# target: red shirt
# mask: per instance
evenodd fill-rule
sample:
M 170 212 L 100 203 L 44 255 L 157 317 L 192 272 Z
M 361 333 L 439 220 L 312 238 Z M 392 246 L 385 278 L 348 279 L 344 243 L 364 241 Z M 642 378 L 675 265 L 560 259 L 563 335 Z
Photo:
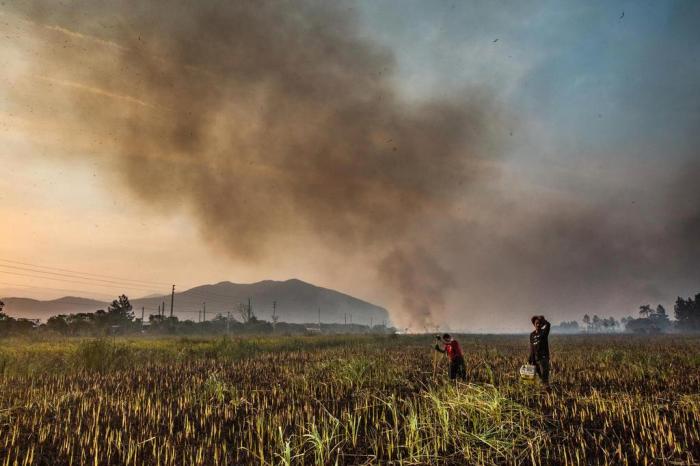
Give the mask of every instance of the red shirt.
M 462 350 L 458 342 L 453 339 L 450 343 L 446 343 L 444 348 L 450 360 L 452 362 L 455 358 L 463 356 Z

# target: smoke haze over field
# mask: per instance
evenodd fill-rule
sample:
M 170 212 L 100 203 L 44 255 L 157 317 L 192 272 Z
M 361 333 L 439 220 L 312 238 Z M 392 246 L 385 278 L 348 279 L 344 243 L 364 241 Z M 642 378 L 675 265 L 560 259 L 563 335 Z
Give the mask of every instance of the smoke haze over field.
M 150 209 L 186 212 L 208 243 L 233 261 L 266 268 L 274 257 L 313 257 L 308 268 L 344 265 L 360 276 L 356 285 L 389 308 L 396 323 L 419 329 L 432 325 L 497 327 L 536 311 L 570 319 L 584 312 L 631 313 L 637 304 L 667 300 L 675 293 L 693 294 L 700 282 L 700 198 L 695 133 L 685 147 L 672 149 L 682 155 L 662 171 L 647 168 L 648 179 L 618 179 L 628 166 L 651 167 L 649 163 L 615 162 L 592 174 L 613 187 L 579 189 L 576 197 L 533 176 L 513 162 L 513 130 L 531 133 L 523 148 L 538 136 L 517 105 L 510 106 L 495 84 L 484 78 L 443 93 L 408 95 L 398 83 L 401 68 L 395 50 L 366 31 L 362 15 L 342 3 L 262 1 L 139 2 L 122 0 L 106 2 L 16 2 L 5 16 L 24 37 L 17 74 L 23 76 L 9 100 L 9 109 L 45 121 L 59 120 L 66 130 L 54 137 L 75 148 L 61 155 L 70 161 L 97 160 L 111 181 Z M 582 144 L 581 157 L 593 149 Z M 687 98 L 699 100 L 696 89 Z

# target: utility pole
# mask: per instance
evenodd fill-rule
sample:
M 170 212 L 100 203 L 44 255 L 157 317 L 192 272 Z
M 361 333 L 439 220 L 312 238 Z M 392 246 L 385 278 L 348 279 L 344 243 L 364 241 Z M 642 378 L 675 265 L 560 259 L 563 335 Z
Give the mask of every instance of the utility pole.
M 173 317 L 174 305 L 174 298 L 175 290 L 175 286 L 173 283 L 172 287 L 171 298 L 170 315 L 171 319 Z
M 344 323 L 347 327 L 347 313 L 345 313 L 344 316 Z
M 272 322 L 273 332 L 275 331 L 276 325 L 278 318 L 276 314 L 276 301 L 273 301 L 273 305 Z
M 163 316 L 164 318 L 165 312 L 165 302 L 163 299 L 161 309 L 161 316 Z
M 142 326 L 141 324 L 142 328 L 144 325 L 144 319 L 145 307 L 142 306 L 141 322 Z
M 198 313 L 198 321 L 200 324 L 202 319 L 200 318 L 202 317 L 201 314 L 201 310 L 199 310 Z
M 158 304 L 158 316 L 161 316 L 161 306 L 162 305 Z
M 203 305 L 203 321 L 206 322 L 206 302 L 204 302 Z
M 226 327 L 226 331 L 227 337 L 230 332 L 230 319 L 231 313 L 229 310 L 227 313 Z

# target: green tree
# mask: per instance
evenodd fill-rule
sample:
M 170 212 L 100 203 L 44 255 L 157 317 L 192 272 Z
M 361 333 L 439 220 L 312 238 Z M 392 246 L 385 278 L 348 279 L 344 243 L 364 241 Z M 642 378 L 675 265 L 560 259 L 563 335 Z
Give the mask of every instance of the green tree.
M 586 323 L 587 329 L 588 330 L 590 330 L 591 320 L 589 315 L 587 314 L 585 314 L 582 320 L 585 325 Z
M 687 300 L 680 297 L 678 297 L 674 307 L 674 311 L 678 326 L 682 330 L 696 331 L 700 329 L 700 293 L 695 295 L 694 299 L 689 297 Z
M 23 318 L 16 319 L 4 313 L 4 303 L 0 300 L 0 335 L 8 335 L 26 333 L 32 330 L 36 327 L 37 321 L 29 319 Z
M 107 313 L 109 320 L 112 324 L 117 324 L 121 322 L 129 322 L 133 321 L 134 315 L 132 311 L 133 308 L 126 295 L 120 295 L 117 299 L 113 300 L 111 304 L 108 308 Z
M 46 325 L 49 329 L 57 332 L 63 334 L 68 334 L 70 329 L 67 320 L 67 316 L 65 315 L 61 314 L 50 317 L 47 321 Z
M 653 311 L 650 305 L 646 304 L 639 307 L 639 313 L 642 318 L 646 318 L 650 317 L 653 313 Z
M 656 310 L 650 317 L 654 323 L 654 324 L 660 331 L 664 331 L 668 329 L 671 325 L 669 318 L 665 309 L 660 303 L 656 309 Z
M 661 318 L 668 317 L 667 314 L 665 307 L 663 305 L 659 304 L 656 309 L 655 314 L 657 316 Z
M 3 311 L 4 306 L 4 302 L 0 301 L 0 335 L 4 334 L 9 333 L 12 323 L 12 318 L 6 315 Z

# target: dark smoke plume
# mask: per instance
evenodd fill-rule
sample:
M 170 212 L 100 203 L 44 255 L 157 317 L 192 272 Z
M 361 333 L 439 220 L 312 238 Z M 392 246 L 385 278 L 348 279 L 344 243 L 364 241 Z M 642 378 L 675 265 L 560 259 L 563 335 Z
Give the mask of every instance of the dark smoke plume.
M 450 101 L 407 102 L 397 93 L 393 81 L 395 63 L 391 53 L 362 36 L 355 17 L 340 4 L 323 1 L 78 1 L 59 4 L 52 2 L 18 2 L 12 11 L 30 24 L 38 43 L 29 55 L 33 75 L 53 90 L 46 111 L 85 133 L 93 153 L 112 152 L 111 165 L 117 175 L 142 202 L 162 210 L 185 209 L 197 219 L 203 236 L 234 258 L 256 262 L 281 251 L 290 236 L 303 237 L 306 246 L 349 257 L 358 256 L 375 269 L 382 289 L 395 304 L 393 319 L 416 329 L 451 321 L 463 329 L 524 322 L 536 311 L 560 318 L 579 318 L 584 312 L 617 315 L 634 313 L 639 304 L 671 301 L 675 294 L 694 294 L 700 281 L 700 194 L 697 165 L 688 165 L 671 181 L 638 180 L 654 187 L 633 200 L 614 192 L 610 199 L 574 200 L 547 195 L 493 189 L 499 179 L 491 158 L 503 142 L 490 137 L 505 117 L 483 89 L 452 96 Z
M 426 316 L 421 320 L 412 320 L 410 324 L 423 326 L 423 328 L 418 327 L 418 330 L 428 330 L 430 325 L 434 323 L 429 317 L 433 315 L 437 316 L 444 315 L 446 308 L 446 292 L 455 285 L 454 279 L 451 273 L 445 269 L 429 254 L 424 249 L 419 247 L 409 253 L 399 250 L 395 250 L 389 253 L 379 266 L 379 275 L 392 289 L 400 291 L 402 308 L 413 310 L 416 316 Z
M 157 206 L 185 206 L 199 221 L 202 234 L 237 259 L 257 260 L 291 232 L 311 232 L 325 247 L 338 248 L 347 253 L 375 253 L 385 282 L 404 294 L 405 311 L 412 322 L 424 324 L 430 319 L 432 305 L 444 306 L 442 291 L 450 281 L 438 264 L 408 240 L 427 212 L 448 211 L 456 195 L 485 170 L 482 146 L 490 106 L 458 95 L 452 100 L 409 103 L 398 98 L 391 81 L 395 60 L 386 50 L 360 37 L 352 14 L 325 2 L 245 1 L 122 1 L 97 2 L 90 0 L 59 6 L 40 2 L 25 10 L 31 19 L 61 40 L 46 39 L 45 59 L 63 79 L 52 82 L 65 89 L 84 129 L 114 142 L 116 171 L 141 200 Z

